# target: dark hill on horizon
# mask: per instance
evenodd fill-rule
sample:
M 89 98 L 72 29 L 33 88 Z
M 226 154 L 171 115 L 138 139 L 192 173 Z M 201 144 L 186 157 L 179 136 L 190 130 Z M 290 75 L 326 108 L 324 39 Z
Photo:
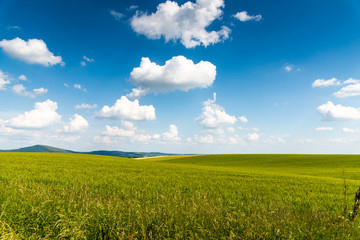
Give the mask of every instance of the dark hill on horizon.
M 82 154 L 101 155 L 110 156 L 121 157 L 132 158 L 149 157 L 158 156 L 177 155 L 175 154 L 171 154 L 156 152 L 133 152 L 113 151 L 101 150 L 86 152 L 80 152 L 63 149 L 49 146 L 45 145 L 33 145 L 35 146 L 31 146 L 17 149 L 5 150 L 0 150 L 0 152 L 36 152 L 57 153 L 75 153 Z

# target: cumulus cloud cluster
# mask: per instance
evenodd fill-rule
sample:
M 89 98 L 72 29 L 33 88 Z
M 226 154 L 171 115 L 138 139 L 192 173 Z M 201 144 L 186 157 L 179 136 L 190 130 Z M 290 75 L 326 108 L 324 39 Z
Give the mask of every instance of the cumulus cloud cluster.
M 164 3 L 159 4 L 155 13 L 149 14 L 137 12 L 131 19 L 131 26 L 136 33 L 144 35 L 150 39 L 159 39 L 163 36 L 166 42 L 170 40 L 176 40 L 180 39 L 181 43 L 187 48 L 193 48 L 202 44 L 205 47 L 211 44 L 214 44 L 227 39 L 231 31 L 228 27 L 222 26 L 220 30 L 208 32 L 206 29 L 213 21 L 220 18 L 223 12 L 224 2 L 223 0 L 198 0 L 194 3 L 189 1 L 180 6 L 176 2 L 168 0 Z
M 6 120 L 6 125 L 10 127 L 17 128 L 31 128 L 38 129 L 46 127 L 56 123 L 60 122 L 61 116 L 56 111 L 58 108 L 57 103 L 52 101 L 49 99 L 43 102 L 36 102 L 33 110 L 26 112 L 15 117 L 7 121 Z
M 62 56 L 54 56 L 54 54 L 48 50 L 47 46 L 43 40 L 39 39 L 30 39 L 26 42 L 18 37 L 12 40 L 5 40 L 0 41 L 0 46 L 3 50 L 6 53 L 10 56 L 19 60 L 24 61 L 29 64 L 39 64 L 45 66 L 50 66 L 58 64 L 62 65 L 66 65 L 62 60 Z
M 122 121 L 122 129 L 116 126 L 112 127 L 108 125 L 106 126 L 106 130 L 102 133 L 103 137 L 97 136 L 95 140 L 107 143 L 111 143 L 116 142 L 117 138 L 124 139 L 128 139 L 132 142 L 150 143 L 150 141 L 165 142 L 176 142 L 182 139 L 177 135 L 179 134 L 177 126 L 173 124 L 169 125 L 169 130 L 160 134 L 152 134 L 154 135 L 147 134 L 143 131 L 137 129 L 132 122 Z
M 15 94 L 22 96 L 30 97 L 31 98 L 35 98 L 37 96 L 45 94 L 48 92 L 48 89 L 42 88 L 34 89 L 31 91 L 27 91 L 25 87 L 21 84 L 17 84 L 13 86 L 12 89 Z
M 248 15 L 248 12 L 246 11 L 241 11 L 243 12 L 239 12 L 232 16 L 235 18 L 241 21 L 241 22 L 254 21 L 258 21 L 262 20 L 262 15 L 258 14 L 260 15 Z
M 150 61 L 150 58 L 142 58 L 139 67 L 133 69 L 130 75 L 130 82 L 137 86 L 127 97 L 137 98 L 148 93 L 164 93 L 176 90 L 187 91 L 194 88 L 206 88 L 212 85 L 216 77 L 216 66 L 207 61 L 201 61 L 196 64 L 191 60 L 188 59 L 183 56 L 176 56 L 169 60 L 162 66 Z
M 134 101 L 129 100 L 126 96 L 122 96 L 121 98 L 116 101 L 114 105 L 110 107 L 106 105 L 95 115 L 99 118 L 105 118 L 125 120 L 134 121 L 143 121 L 156 120 L 155 109 L 152 105 L 139 106 L 139 100 L 135 99 Z

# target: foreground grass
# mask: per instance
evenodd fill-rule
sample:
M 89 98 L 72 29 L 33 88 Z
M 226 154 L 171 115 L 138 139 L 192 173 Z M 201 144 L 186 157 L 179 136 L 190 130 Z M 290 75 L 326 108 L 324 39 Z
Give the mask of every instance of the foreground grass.
M 310 155 L 233 155 L 166 157 L 139 160 L 99 156 L 72 154 L 19 153 L 0 153 L 0 239 L 197 239 L 360 239 L 360 223 L 351 221 L 347 215 L 342 219 L 344 204 L 342 170 L 344 166 L 347 176 L 348 209 L 352 209 L 353 197 L 360 183 L 360 156 Z

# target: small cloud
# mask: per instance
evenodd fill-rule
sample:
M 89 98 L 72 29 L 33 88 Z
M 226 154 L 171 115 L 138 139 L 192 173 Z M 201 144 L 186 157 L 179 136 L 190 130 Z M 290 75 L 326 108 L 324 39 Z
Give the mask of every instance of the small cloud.
M 244 116 L 241 116 L 238 118 L 240 122 L 244 123 L 248 123 L 248 119 Z
M 75 109 L 90 109 L 97 108 L 98 106 L 97 104 L 93 104 L 93 105 L 82 103 L 83 104 L 79 104 L 75 106 Z
M 79 63 L 83 66 L 86 66 L 86 63 L 93 63 L 95 60 L 91 58 L 89 58 L 85 56 L 83 56 L 83 61 L 82 61 Z
M 214 143 L 214 139 L 212 135 L 200 136 L 195 135 L 194 137 L 195 141 L 200 142 L 198 143 L 210 144 Z
M 121 98 L 116 101 L 114 105 L 110 107 L 106 105 L 96 115 L 96 117 L 106 119 L 116 119 L 132 121 L 143 121 L 156 120 L 155 109 L 152 105 L 147 105 L 141 106 L 136 98 L 134 101 L 129 100 L 126 96 L 122 96 Z
M 0 90 L 5 90 L 6 88 L 5 86 L 11 83 L 10 82 L 8 75 L 3 72 L 0 69 Z
M 263 143 L 272 144 L 285 144 L 286 142 L 283 137 L 277 136 L 271 136 L 262 142 L 265 142 Z
M 294 70 L 299 71 L 300 71 L 300 68 L 296 68 L 295 65 L 287 63 L 283 66 L 283 69 L 288 72 L 290 72 Z
M 81 132 L 85 130 L 89 127 L 88 121 L 80 115 L 76 114 L 74 114 L 73 118 L 70 118 L 69 120 L 69 124 L 64 126 L 63 130 L 59 131 L 61 132 L 68 133 L 74 133 Z
M 338 91 L 334 93 L 333 92 L 333 96 L 337 97 L 338 98 L 344 98 L 348 97 L 359 96 L 360 94 L 360 83 L 353 83 L 355 84 L 350 84 L 342 88 Z
M 78 89 L 84 91 L 84 92 L 88 91 L 79 84 L 75 84 L 73 85 L 75 89 Z
M 115 18 L 115 20 L 119 21 L 121 19 L 125 16 L 124 14 L 117 12 L 114 10 L 110 10 L 110 14 Z
M 226 113 L 225 109 L 221 106 L 216 104 L 216 93 L 214 93 L 214 99 L 212 100 L 210 99 L 204 102 L 203 101 L 203 106 L 201 115 L 195 119 L 198 123 L 201 126 L 208 129 L 217 129 L 227 125 L 234 125 L 237 120 L 235 116 L 232 116 Z
M 19 26 L 10 26 L 6 29 L 11 30 L 20 30 L 23 29 Z
M 254 142 L 259 140 L 259 135 L 256 133 L 251 133 L 247 134 L 247 140 L 251 142 Z
M 258 14 L 259 15 L 248 15 L 247 11 L 241 11 L 243 12 L 239 12 L 232 16 L 235 18 L 241 21 L 241 22 L 254 21 L 258 21 L 262 20 L 262 15 Z
M 26 76 L 24 75 L 20 75 L 18 78 L 19 80 L 26 81 L 28 80 Z
M 342 130 L 342 132 L 347 133 L 355 133 L 359 132 L 359 129 L 355 129 L 349 128 L 344 127 Z
M 331 127 L 319 127 L 315 128 L 315 131 L 331 131 L 334 129 Z
M 313 88 L 320 87 L 338 86 L 341 85 L 341 82 L 335 78 L 333 78 L 328 80 L 322 79 L 318 79 L 313 82 L 312 85 Z
M 342 83 L 347 84 L 356 84 L 360 83 L 360 80 L 355 79 L 351 78 L 350 78 Z
M 71 87 L 66 83 L 64 83 L 64 86 L 68 88 Z
M 21 84 L 17 84 L 12 87 L 13 92 L 18 95 L 23 96 L 24 96 L 32 98 L 36 98 L 34 97 L 45 94 L 49 91 L 48 90 L 44 88 L 33 89 L 33 91 L 31 92 L 26 90 L 26 88 Z
M 136 5 L 132 5 L 126 9 L 128 10 L 126 11 L 131 11 L 136 9 L 139 7 Z

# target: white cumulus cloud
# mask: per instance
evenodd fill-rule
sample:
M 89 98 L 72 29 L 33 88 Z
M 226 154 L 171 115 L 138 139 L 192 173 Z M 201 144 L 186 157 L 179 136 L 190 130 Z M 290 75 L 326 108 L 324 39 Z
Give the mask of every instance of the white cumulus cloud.
M 199 124 L 203 127 L 208 128 L 219 128 L 225 125 L 230 125 L 234 124 L 237 120 L 235 116 L 230 116 L 232 115 L 227 114 L 223 107 L 219 106 L 220 105 L 215 104 L 216 100 L 216 93 L 214 93 L 214 99 L 212 100 L 208 100 L 203 103 L 203 106 L 201 115 L 197 118 L 196 119 Z
M 49 99 L 43 102 L 36 102 L 33 110 L 25 113 L 6 121 L 6 125 L 10 127 L 19 128 L 32 128 L 37 129 L 46 127 L 59 122 L 62 117 L 56 111 L 58 108 L 57 103 L 49 100 Z
M 207 61 L 201 61 L 196 64 L 191 60 L 188 59 L 183 56 L 176 56 L 169 60 L 162 66 L 150 61 L 150 58 L 142 58 L 139 67 L 133 69 L 130 75 L 130 82 L 137 86 L 127 97 L 137 98 L 150 92 L 155 93 L 164 93 L 176 90 L 187 91 L 194 88 L 206 88 L 212 85 L 216 76 L 216 66 Z
M 243 22 L 252 21 L 260 21 L 262 19 L 262 15 L 258 14 L 260 15 L 248 15 L 248 12 L 247 11 L 243 11 L 239 12 L 232 16 L 239 20 Z
M 39 39 L 29 39 L 27 42 L 19 38 L 16 38 L 12 40 L 5 40 L 0 41 L 0 46 L 3 50 L 5 52 L 10 56 L 19 60 L 24 61 L 29 64 L 38 64 L 46 66 L 50 66 L 58 64 L 62 65 L 66 65 L 62 60 L 62 56 L 54 56 L 54 54 L 48 50 L 47 46 L 43 40 Z
M 72 116 L 74 117 L 69 119 L 69 124 L 65 125 L 63 131 L 63 132 L 68 133 L 73 133 L 80 132 L 85 130 L 89 127 L 89 123 L 88 122 L 85 118 L 80 115 L 76 114 L 75 114 Z
M 116 101 L 114 105 L 110 107 L 106 105 L 95 115 L 99 118 L 103 118 L 118 119 L 133 121 L 141 121 L 156 120 L 155 109 L 152 105 L 139 106 L 139 100 L 135 99 L 134 101 L 129 100 L 126 96 L 122 96 L 121 98 Z
M 208 32 L 206 29 L 213 21 L 220 18 L 222 14 L 222 9 L 224 6 L 224 0 L 198 0 L 194 3 L 189 1 L 180 6 L 176 2 L 167 0 L 165 3 L 158 4 L 156 12 L 149 15 L 145 13 L 143 14 L 138 12 L 131 18 L 131 26 L 136 33 L 144 35 L 150 39 L 159 39 L 163 36 L 166 42 L 170 40 L 176 40 L 180 39 L 181 43 L 187 48 L 193 48 L 202 44 L 206 47 L 211 44 L 214 44 L 227 39 L 231 31 L 228 27 L 224 26 L 219 30 Z
M 322 79 L 318 79 L 313 82 L 312 85 L 313 88 L 318 87 L 322 87 L 337 86 L 341 85 L 341 83 L 338 79 L 334 78 L 328 80 Z
M 330 101 L 327 103 L 322 105 L 317 108 L 317 112 L 322 116 L 323 120 L 327 121 L 338 120 L 360 120 L 360 109 L 355 109 L 357 108 L 343 106 L 340 104 L 335 105 Z

